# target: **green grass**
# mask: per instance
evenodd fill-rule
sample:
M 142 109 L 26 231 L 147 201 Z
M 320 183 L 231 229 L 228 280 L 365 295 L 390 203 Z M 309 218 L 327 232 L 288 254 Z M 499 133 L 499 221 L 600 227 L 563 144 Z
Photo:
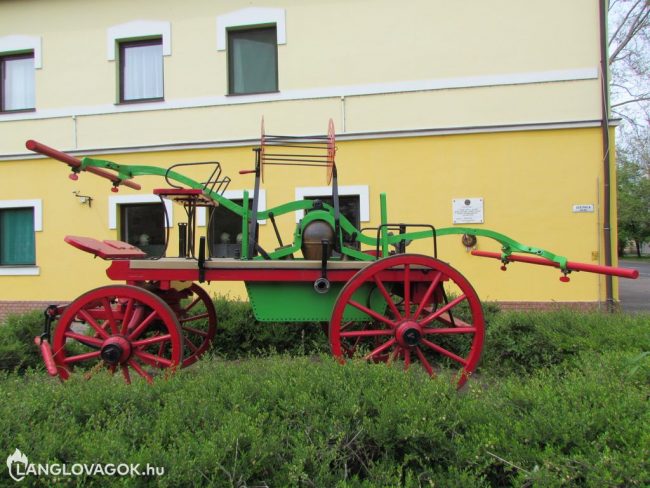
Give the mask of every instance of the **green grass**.
M 44 486 L 147 486 L 153 483 L 163 486 L 522 486 L 648 486 L 650 482 L 650 411 L 648 404 L 650 385 L 650 315 L 590 314 L 562 311 L 528 314 L 491 310 L 481 368 L 465 389 L 457 393 L 446 376 L 432 381 L 416 367 L 405 373 L 401 368 L 352 361 L 340 366 L 327 353 L 327 343 L 319 327 L 255 325 L 248 304 L 218 302 L 221 338 L 207 359 L 151 386 L 139 380 L 130 386 L 102 372 L 88 381 L 77 377 L 63 385 L 43 373 L 32 339 L 41 316 L 16 317 L 0 330 L 0 351 L 6 354 L 0 379 L 3 400 L 0 404 L 0 452 L 13 453 L 17 447 L 35 463 L 147 463 L 167 469 L 161 478 L 29 478 L 29 483 Z M 0 480 L 8 480 L 6 464 L 0 462 Z

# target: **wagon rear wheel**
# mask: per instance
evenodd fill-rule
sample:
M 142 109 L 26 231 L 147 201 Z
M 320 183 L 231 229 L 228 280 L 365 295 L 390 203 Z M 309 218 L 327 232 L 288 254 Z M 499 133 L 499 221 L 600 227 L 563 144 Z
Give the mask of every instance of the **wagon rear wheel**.
M 154 294 L 141 288 L 125 285 L 112 285 L 92 290 L 80 296 L 67 307 L 57 323 L 52 346 L 60 377 L 65 381 L 76 367 L 84 367 L 88 376 L 102 369 L 121 374 L 128 384 L 134 376 L 140 376 L 151 383 L 157 369 L 175 370 L 183 361 L 182 336 L 180 326 L 175 314 L 165 302 Z
M 406 370 L 416 362 L 432 377 L 442 368 L 451 367 L 459 370 L 454 379 L 458 387 L 462 386 L 476 367 L 480 358 L 484 337 L 484 318 L 479 298 L 470 283 L 454 268 L 436 259 L 424 255 L 402 254 L 382 259 L 359 271 L 342 289 L 337 299 L 330 322 L 329 340 L 333 354 L 342 361 L 353 352 L 371 361 L 393 363 L 400 361 Z M 349 315 L 362 311 L 366 320 L 348 320 Z M 362 289 L 372 289 L 369 294 Z
M 192 284 L 190 288 L 188 289 L 190 293 L 186 302 L 181 304 L 180 308 L 177 312 L 177 316 L 183 333 L 184 355 L 182 366 L 186 367 L 196 362 L 205 351 L 209 348 L 216 333 L 217 323 L 216 311 L 212 300 L 207 292 L 197 284 Z

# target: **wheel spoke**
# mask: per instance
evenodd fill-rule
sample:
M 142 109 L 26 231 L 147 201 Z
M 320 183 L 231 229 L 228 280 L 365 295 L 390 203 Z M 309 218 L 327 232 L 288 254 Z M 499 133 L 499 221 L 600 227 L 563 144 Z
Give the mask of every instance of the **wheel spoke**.
M 434 312 L 419 323 L 422 327 L 429 324 L 438 318 L 439 316 L 448 311 L 466 299 L 466 295 L 463 294 L 453 300 Z
M 381 353 L 390 347 L 394 344 L 395 344 L 396 340 L 395 338 L 391 338 L 391 339 L 382 345 L 378 347 L 364 357 L 367 360 Z
M 186 337 L 184 337 L 184 342 L 192 351 L 192 353 L 196 353 L 198 349 L 199 348 Z
M 419 316 L 430 299 L 432 295 L 439 283 L 442 277 L 442 273 L 437 272 L 435 276 L 421 300 L 419 305 L 413 317 L 413 320 L 417 320 Z
M 340 337 L 369 337 L 390 335 L 394 335 L 394 330 L 380 329 L 378 330 L 361 330 L 340 332 Z
M 97 338 L 88 336 L 81 334 L 76 333 L 72 331 L 67 331 L 65 334 L 66 337 L 73 339 L 85 345 L 90 346 L 101 347 L 103 341 Z
M 423 334 L 456 334 L 475 333 L 477 328 L 471 327 L 458 327 L 456 328 L 431 328 L 423 329 Z
M 179 319 L 179 321 L 181 324 L 209 317 L 209 315 L 206 311 L 205 313 L 190 317 Z
M 131 318 L 134 311 L 133 309 L 134 301 L 132 298 L 129 298 L 127 302 L 126 307 L 122 321 L 122 325 L 120 333 L 123 335 L 126 335 Z
M 137 347 L 145 347 L 154 344 L 158 343 L 165 342 L 171 339 L 171 334 L 165 334 L 163 335 L 156 336 L 149 338 L 145 339 L 131 342 L 132 346 Z
M 396 346 L 391 354 L 388 362 L 391 363 L 395 361 L 399 356 L 402 350 L 401 346 Z
M 165 349 L 165 346 L 166 342 L 161 342 L 163 343 L 160 343 L 157 354 L 158 356 L 162 356 Z
M 127 339 L 132 340 L 136 338 L 153 322 L 154 318 L 158 315 L 157 311 L 153 310 L 129 335 Z
M 473 327 L 473 325 L 462 320 L 456 317 L 452 318 L 449 313 L 443 313 L 437 318 L 442 322 L 448 325 L 451 325 L 455 327 Z
M 107 297 L 103 297 L 101 300 L 102 305 L 106 312 L 107 318 L 112 334 L 118 334 L 119 330 L 115 319 L 111 305 Z
M 100 351 L 93 351 L 91 352 L 85 353 L 73 356 L 67 357 L 63 360 L 67 364 L 74 363 L 87 360 L 96 358 L 100 356 Z
M 156 367 L 160 367 L 161 365 L 169 367 L 172 363 L 172 361 L 163 357 L 151 354 L 141 350 L 137 349 L 133 352 L 139 357 L 146 363 Z
M 400 320 L 402 317 L 397 308 L 389 293 L 382 282 L 379 279 L 377 275 L 374 275 L 373 278 L 376 285 L 382 295 L 387 303 L 390 309 L 394 316 L 395 320 Z
M 127 384 L 131 384 L 131 380 L 129 371 L 128 366 L 124 365 L 121 365 L 121 370 L 124 377 L 125 381 Z
M 467 365 L 467 361 L 459 356 L 445 349 L 440 346 L 429 341 L 425 339 L 422 339 L 421 342 L 430 348 L 443 355 L 465 366 Z
M 153 383 L 153 379 L 151 375 L 146 372 L 134 359 L 129 359 L 128 364 L 149 383 Z
M 182 329 L 185 331 L 190 332 L 194 334 L 199 335 L 203 337 L 206 337 L 208 334 L 208 332 L 197 329 L 192 327 L 186 326 L 182 326 Z
M 99 336 L 105 339 L 109 339 L 109 335 L 105 329 L 96 322 L 94 318 L 90 316 L 90 315 L 87 311 L 82 309 L 79 314 L 96 332 Z
M 404 348 L 404 369 L 407 370 L 408 370 L 411 363 L 411 354 L 409 349 L 408 348 Z
M 411 312 L 410 307 L 411 309 L 410 290 L 410 265 L 405 263 L 404 270 L 404 303 L 405 317 L 408 318 L 411 316 Z
M 190 311 L 193 307 L 201 301 L 201 297 L 199 296 L 197 296 L 192 303 L 183 309 L 183 312 L 186 313 Z
M 423 367 L 431 377 L 435 376 L 435 374 L 432 367 L 422 352 L 419 347 L 415 347 L 415 351 Z
M 392 328 L 396 328 L 396 323 L 390 320 L 384 316 L 376 312 L 353 300 L 348 300 L 348 304 L 360 310 L 375 319 L 383 322 L 388 325 Z

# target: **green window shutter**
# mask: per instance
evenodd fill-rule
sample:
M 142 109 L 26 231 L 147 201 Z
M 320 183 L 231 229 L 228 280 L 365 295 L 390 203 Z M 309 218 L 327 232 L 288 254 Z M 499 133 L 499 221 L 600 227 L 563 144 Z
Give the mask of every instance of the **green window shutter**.
M 5 209 L 0 211 L 0 265 L 35 265 L 34 208 L 17 208 L 15 209 Z
M 229 93 L 236 94 L 274 92 L 278 90 L 277 59 L 277 38 L 276 27 L 229 31 L 229 44 L 228 48 L 229 66 Z

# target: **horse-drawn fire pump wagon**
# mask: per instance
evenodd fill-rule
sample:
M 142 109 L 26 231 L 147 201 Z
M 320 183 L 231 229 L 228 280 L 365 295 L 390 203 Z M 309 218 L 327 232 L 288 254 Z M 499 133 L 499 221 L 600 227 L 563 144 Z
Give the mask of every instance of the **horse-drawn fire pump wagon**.
M 386 194 L 380 196 L 380 225 L 373 229 L 358 229 L 341 213 L 335 157 L 336 151 L 334 127 L 330 120 L 328 135 L 315 137 L 274 136 L 262 134 L 260 145 L 254 149 L 255 168 L 239 172 L 255 174 L 254 194 L 245 193 L 241 206 L 222 196 L 230 180 L 222 175 L 220 163 L 193 163 L 208 171 L 208 177 L 202 183 L 182 174 L 185 163 L 165 169 L 151 166 L 127 165 L 87 157 L 79 159 L 32 140 L 26 142 L 26 148 L 68 164 L 75 180 L 80 172 L 89 172 L 111 181 L 115 192 L 120 186 L 141 189 L 133 178 L 144 175 L 160 176 L 167 186 L 153 190 L 155 195 L 175 202 L 186 210 L 187 222 L 179 224 L 179 250 L 174 258 L 168 250 L 161 256 L 151 258 L 136 246 L 119 241 L 67 235 L 66 243 L 109 262 L 107 277 L 123 284 L 113 284 L 90 290 L 68 304 L 47 308 L 44 334 L 36 338 L 49 374 L 66 380 L 75 369 L 88 372 L 106 368 L 130 382 L 137 375 L 151 382 L 157 373 L 193 365 L 209 348 L 217 330 L 217 312 L 208 293 L 198 284 L 206 282 L 244 281 L 257 320 L 280 322 L 318 322 L 329 325 L 327 332 L 332 353 L 340 362 L 355 355 L 375 362 L 400 363 L 405 368 L 417 363 L 432 377 L 441 369 L 455 369 L 454 380 L 460 388 L 478 365 L 484 340 L 484 317 L 479 297 L 464 275 L 437 256 L 437 239 L 453 234 L 494 239 L 502 246 L 500 254 L 473 250 L 474 255 L 500 259 L 503 268 L 512 260 L 559 268 L 563 282 L 573 270 L 636 279 L 637 271 L 575 262 L 546 250 L 522 244 L 493 230 L 460 227 L 440 228 L 420 223 L 407 223 L 388 217 Z M 264 211 L 258 205 L 264 173 L 277 164 L 321 167 L 331 188 L 331 204 L 318 200 L 293 201 Z M 197 209 L 221 206 L 240 217 L 243 222 L 235 255 L 227 258 L 212 256 L 204 235 L 197 238 Z M 277 216 L 300 211 L 307 212 L 295 229 L 290 243 L 285 244 L 276 225 Z M 279 243 L 276 249 L 265 249 L 260 245 L 258 224 L 262 219 L 270 222 Z M 408 243 L 421 239 L 431 240 L 431 255 L 406 253 Z

